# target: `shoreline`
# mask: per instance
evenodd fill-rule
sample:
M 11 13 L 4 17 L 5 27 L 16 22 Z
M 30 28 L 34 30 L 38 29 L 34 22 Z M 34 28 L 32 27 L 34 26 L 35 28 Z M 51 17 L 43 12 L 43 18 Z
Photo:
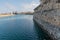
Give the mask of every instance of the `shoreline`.
M 52 36 L 46 29 L 45 29 L 43 25 L 42 25 L 35 19 L 32 20 L 40 27 L 38 28 L 41 28 L 44 33 L 46 33 L 49 38 L 48 40 L 57 40 L 53 37 Z
M 0 18 L 1 17 L 13 16 L 14 15 L 8 14 L 0 14 Z
M 33 18 L 34 22 L 36 22 L 40 27 L 46 33 L 49 35 L 50 38 L 53 40 L 60 40 L 60 26 L 53 25 L 43 20 L 36 19 L 35 17 Z M 42 25 L 40 26 L 40 25 Z M 42 27 L 41 27 L 42 26 Z

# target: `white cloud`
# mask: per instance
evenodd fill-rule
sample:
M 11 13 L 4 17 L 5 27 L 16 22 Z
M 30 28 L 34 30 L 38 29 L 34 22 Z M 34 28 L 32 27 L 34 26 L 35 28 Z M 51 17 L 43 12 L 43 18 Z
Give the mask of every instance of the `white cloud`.
M 16 11 L 20 12 L 25 11 L 23 12 L 27 11 L 25 12 L 29 11 L 33 11 L 33 9 L 39 5 L 39 3 L 34 1 L 30 2 L 32 3 L 25 3 L 21 4 L 21 2 L 19 7 L 19 5 L 17 6 L 12 4 L 8 2 L 6 2 L 1 6 L 0 7 L 0 12 L 11 12 Z
M 22 5 L 23 10 L 21 11 L 34 11 L 32 10 L 40 4 L 33 1 L 30 3 L 26 3 L 22 4 Z
M 5 3 L 6 8 L 10 11 L 16 11 L 17 8 L 15 8 L 17 7 L 9 3 Z

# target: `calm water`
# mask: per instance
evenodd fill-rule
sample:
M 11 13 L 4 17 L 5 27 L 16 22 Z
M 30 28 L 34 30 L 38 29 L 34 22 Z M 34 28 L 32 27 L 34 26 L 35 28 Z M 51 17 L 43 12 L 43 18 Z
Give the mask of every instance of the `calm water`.
M 15 15 L 17 16 L 12 16 L 8 17 L 0 18 L 0 40 L 49 40 L 48 36 L 39 28 L 38 29 L 38 25 L 33 22 L 33 16 L 31 15 Z

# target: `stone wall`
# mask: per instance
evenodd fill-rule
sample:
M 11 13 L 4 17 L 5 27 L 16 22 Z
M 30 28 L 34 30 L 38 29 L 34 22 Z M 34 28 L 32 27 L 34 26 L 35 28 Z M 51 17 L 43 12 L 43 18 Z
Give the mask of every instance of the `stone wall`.
M 60 3 L 56 2 L 59 0 L 50 0 L 50 2 L 48 1 L 46 0 L 45 1 L 41 0 L 42 2 L 39 6 L 34 9 L 35 12 L 33 18 L 37 23 L 42 25 L 43 27 L 42 28 L 47 31 L 47 32 L 54 40 L 57 39 L 55 40 L 60 40 Z M 46 3 L 45 4 L 46 1 L 48 2 Z
M 45 4 L 41 4 L 36 8 L 34 9 L 35 13 L 36 16 L 40 16 L 37 18 L 42 19 L 54 25 L 60 25 L 60 3 L 54 3 L 56 4 L 52 3 L 49 3 Z
M 40 25 L 42 25 L 42 27 L 40 26 L 44 30 L 46 31 L 47 34 L 54 40 L 60 40 L 60 16 L 58 16 L 58 14 L 60 15 L 60 12 L 58 12 L 59 10 L 57 11 L 56 10 L 50 11 L 49 12 L 43 12 L 43 15 L 42 12 L 35 12 L 33 18 Z M 59 13 L 57 14 L 57 13 Z M 57 13 L 56 12 L 57 12 Z M 56 13 L 56 14 L 55 13 Z

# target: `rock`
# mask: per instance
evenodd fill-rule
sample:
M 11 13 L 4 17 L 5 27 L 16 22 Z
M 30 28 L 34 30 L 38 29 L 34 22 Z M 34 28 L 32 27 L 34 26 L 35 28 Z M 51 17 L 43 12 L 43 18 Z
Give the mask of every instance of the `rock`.
M 54 40 L 60 40 L 60 0 L 41 0 L 41 4 L 33 10 L 36 11 L 34 13 L 34 17 L 33 18 L 38 24 L 43 26 L 44 27 L 40 27 L 45 31 L 46 31 L 47 34 Z M 45 39 L 44 38 L 44 40 L 45 40 Z

